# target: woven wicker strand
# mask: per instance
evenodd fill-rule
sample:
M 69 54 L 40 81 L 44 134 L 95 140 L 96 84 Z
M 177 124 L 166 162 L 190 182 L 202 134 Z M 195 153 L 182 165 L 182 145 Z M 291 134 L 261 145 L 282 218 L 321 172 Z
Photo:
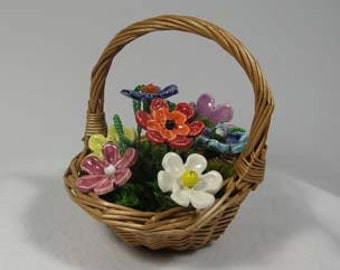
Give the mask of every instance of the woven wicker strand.
M 219 238 L 236 215 L 240 205 L 251 190 L 255 189 L 263 179 L 265 166 L 266 148 L 266 140 L 274 105 L 270 89 L 258 63 L 242 43 L 228 32 L 213 24 L 194 17 L 170 15 L 163 15 L 138 22 L 131 25 L 122 30 L 112 39 L 104 50 L 93 70 L 92 75 L 83 150 L 71 162 L 64 176 L 66 189 L 72 200 L 82 207 L 89 215 L 101 222 L 106 224 L 125 242 L 134 246 L 145 246 L 151 249 L 159 249 L 166 248 L 178 250 L 197 249 Z M 247 75 L 253 86 L 255 102 L 254 115 L 249 134 L 249 139 L 245 149 L 235 160 L 235 176 L 224 181 L 224 193 L 210 209 L 195 211 L 180 207 L 173 208 L 163 212 L 144 212 L 107 202 L 101 199 L 93 193 L 83 194 L 76 189 L 74 184 L 79 174 L 81 161 L 88 152 L 87 142 L 90 136 L 98 133 L 106 135 L 107 127 L 103 110 L 105 81 L 115 55 L 125 46 L 139 37 L 152 32 L 167 30 L 175 30 L 192 33 L 213 40 L 236 59 Z

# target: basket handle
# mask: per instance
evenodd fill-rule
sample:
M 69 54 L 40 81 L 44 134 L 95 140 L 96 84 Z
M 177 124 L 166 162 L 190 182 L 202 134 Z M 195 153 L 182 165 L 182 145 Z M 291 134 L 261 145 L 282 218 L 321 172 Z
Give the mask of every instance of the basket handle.
M 194 17 L 173 15 L 163 15 L 134 23 L 120 31 L 109 43 L 101 55 L 92 72 L 90 92 L 90 97 L 88 103 L 87 119 L 84 139 L 85 145 L 85 150 L 87 150 L 87 143 L 88 139 L 91 135 L 99 133 L 105 135 L 107 131 L 107 126 L 103 110 L 105 81 L 114 57 L 128 44 L 138 38 L 146 34 L 157 31 L 171 30 L 175 30 L 192 33 L 213 40 L 236 59 L 247 75 L 253 86 L 255 101 L 255 110 L 249 134 L 249 139 L 245 149 L 236 161 L 235 167 L 237 174 L 240 179 L 239 183 L 243 182 L 247 182 L 256 186 L 263 178 L 267 134 L 274 105 L 270 89 L 259 65 L 255 59 L 241 42 L 228 32 L 209 22 Z M 249 169 L 256 166 L 255 170 Z

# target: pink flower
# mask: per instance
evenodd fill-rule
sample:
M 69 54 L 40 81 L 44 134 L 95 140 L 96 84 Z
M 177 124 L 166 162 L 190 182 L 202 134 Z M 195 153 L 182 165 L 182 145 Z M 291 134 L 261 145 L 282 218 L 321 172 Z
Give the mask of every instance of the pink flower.
M 128 148 L 122 156 L 117 145 L 110 143 L 103 145 L 102 152 L 104 157 L 103 161 L 94 156 L 88 156 L 81 162 L 81 169 L 89 175 L 80 176 L 76 181 L 76 187 L 80 190 L 85 193 L 92 191 L 98 195 L 102 195 L 111 192 L 117 187 L 124 185 L 130 178 L 132 174 L 130 168 L 130 167 L 134 165 L 138 157 L 136 149 L 132 148 Z

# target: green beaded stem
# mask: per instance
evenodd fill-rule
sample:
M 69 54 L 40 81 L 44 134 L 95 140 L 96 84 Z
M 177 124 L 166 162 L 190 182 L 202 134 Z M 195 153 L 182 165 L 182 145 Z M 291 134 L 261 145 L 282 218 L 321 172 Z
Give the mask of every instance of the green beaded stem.
M 140 100 L 133 100 L 133 109 L 135 116 L 137 112 L 141 110 L 141 108 L 142 104 Z M 137 123 L 137 141 L 139 147 L 140 143 L 142 129 Z M 135 87 L 134 91 L 140 93 L 142 91 L 143 85 L 137 85 L 139 86 Z
M 128 148 L 129 140 L 125 137 L 123 129 L 123 125 L 121 120 L 119 116 L 120 115 L 114 115 L 113 120 L 114 126 L 118 136 L 119 140 L 118 142 L 121 153 L 124 153 L 127 148 Z
M 139 100 L 133 100 L 133 108 L 135 115 L 137 112 L 137 111 L 141 110 L 141 101 Z M 134 91 L 140 93 L 142 89 L 142 85 L 137 85 L 139 86 L 135 87 Z

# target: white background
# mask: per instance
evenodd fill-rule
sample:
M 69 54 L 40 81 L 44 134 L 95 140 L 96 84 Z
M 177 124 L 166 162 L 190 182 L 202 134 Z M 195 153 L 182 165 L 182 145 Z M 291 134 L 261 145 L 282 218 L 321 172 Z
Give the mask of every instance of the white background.
M 131 1 L 6 1 L 0 0 L 0 134 L 1 144 L 0 167 L 0 269 L 104 269 L 239 269 L 338 269 L 340 262 L 340 198 L 339 140 L 340 134 L 339 83 L 340 1 L 291 0 L 279 1 L 262 0 L 208 1 Z M 91 219 L 67 198 L 63 185 L 62 174 L 72 156 L 81 150 L 91 69 L 102 50 L 117 31 L 135 21 L 164 13 L 193 15 L 210 21 L 230 31 L 243 41 L 259 61 L 273 90 L 276 106 L 269 141 L 267 173 L 265 181 L 246 201 L 236 219 L 222 238 L 211 246 L 193 253 L 157 253 L 126 247 L 104 226 Z M 131 44 L 120 53 L 108 78 L 106 92 L 106 113 L 109 122 L 113 112 L 120 113 L 126 124 L 133 124 L 129 100 L 118 93 L 121 88 L 133 88 L 136 84 L 151 82 L 161 85 L 176 83 L 181 93 L 174 100 L 195 100 L 201 92 L 210 92 L 220 101 L 229 101 L 235 109 L 234 123 L 249 127 L 252 118 L 253 96 L 249 82 L 236 62 L 213 43 L 192 35 L 175 32 L 150 34 Z

